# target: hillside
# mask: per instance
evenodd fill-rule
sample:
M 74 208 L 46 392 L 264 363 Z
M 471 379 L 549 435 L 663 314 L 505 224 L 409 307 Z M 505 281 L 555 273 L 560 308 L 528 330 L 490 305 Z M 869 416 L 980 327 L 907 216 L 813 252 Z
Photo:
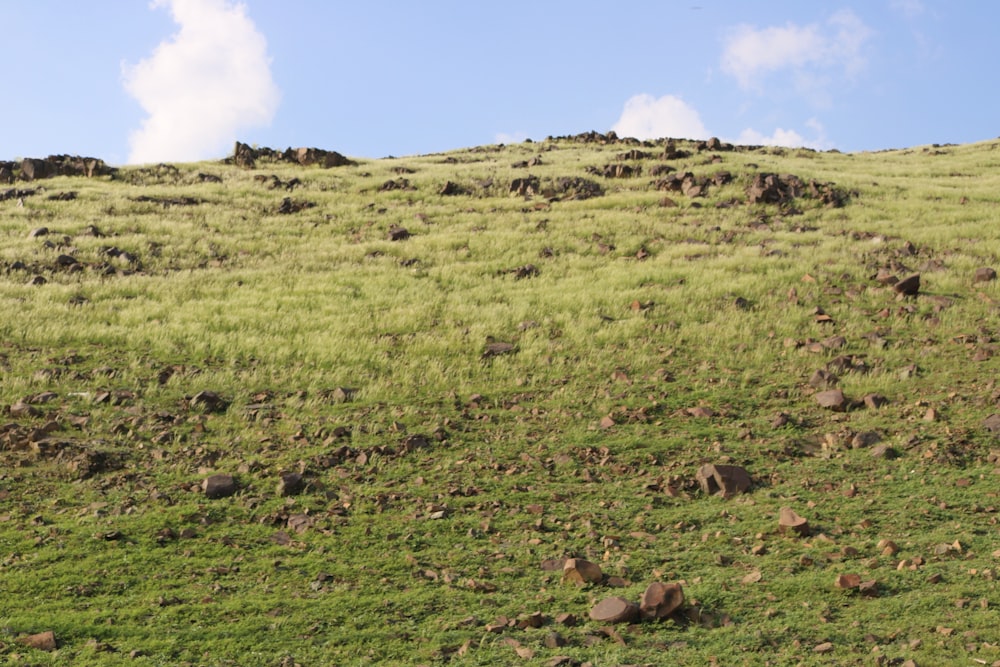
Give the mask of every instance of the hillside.
M 3 307 L 0 398 L 0 654 L 12 664 L 63 665 L 594 664 L 999 664 L 997 585 L 1000 409 L 997 268 L 1000 263 L 1000 142 L 848 154 L 677 141 L 642 142 L 591 133 L 413 157 L 361 160 L 315 149 L 275 151 L 239 145 L 227 162 L 113 168 L 83 157 L 0 164 L 0 290 Z

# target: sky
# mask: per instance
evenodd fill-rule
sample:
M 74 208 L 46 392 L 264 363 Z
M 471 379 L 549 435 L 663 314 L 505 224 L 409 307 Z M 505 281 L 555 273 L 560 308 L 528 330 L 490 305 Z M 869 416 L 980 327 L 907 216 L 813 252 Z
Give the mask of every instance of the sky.
M 421 154 L 597 130 L 644 139 L 668 137 L 841 150 L 851 152 L 989 140 L 1000 135 L 1000 106 L 994 55 L 1000 3 L 965 0 L 680 0 L 508 0 L 496 4 L 469 0 L 222 0 L 0 0 L 6 58 L 0 100 L 0 161 L 62 153 L 97 157 L 115 165 L 219 159 L 231 153 L 235 140 L 275 148 L 312 146 L 364 158 Z

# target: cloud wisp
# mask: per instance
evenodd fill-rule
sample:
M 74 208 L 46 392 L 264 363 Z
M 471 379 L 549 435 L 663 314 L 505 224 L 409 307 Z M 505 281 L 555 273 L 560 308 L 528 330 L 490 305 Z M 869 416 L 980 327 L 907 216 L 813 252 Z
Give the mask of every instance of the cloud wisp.
M 759 28 L 747 25 L 739 26 L 730 31 L 725 41 L 721 62 L 722 71 L 734 77 L 741 88 L 761 92 L 766 77 L 779 72 L 789 72 L 797 89 L 804 93 L 814 92 L 818 82 L 825 81 L 832 75 L 855 76 L 866 64 L 864 45 L 874 33 L 859 17 L 849 10 L 842 10 L 832 15 L 823 24 L 815 23 L 802 26 L 790 22 L 782 26 Z
M 648 94 L 640 94 L 632 97 L 626 101 L 620 119 L 610 128 L 620 136 L 637 138 L 641 140 L 663 138 L 706 139 L 710 136 L 702 121 L 698 112 L 679 97 L 668 95 L 656 98 Z
M 159 44 L 151 56 L 134 65 L 123 65 L 123 82 L 126 91 L 137 100 L 147 115 L 139 129 L 131 133 L 129 163 L 138 163 L 194 161 L 222 156 L 242 129 L 269 125 L 280 102 L 280 92 L 272 78 L 266 40 L 248 16 L 244 5 L 224 0 L 152 0 L 151 9 L 167 7 L 179 29 L 170 39 Z

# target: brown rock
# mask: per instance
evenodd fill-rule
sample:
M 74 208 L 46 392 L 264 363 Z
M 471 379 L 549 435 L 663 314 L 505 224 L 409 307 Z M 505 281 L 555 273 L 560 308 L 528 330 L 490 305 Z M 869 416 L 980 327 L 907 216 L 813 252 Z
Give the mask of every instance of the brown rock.
M 12 418 L 33 417 L 41 416 L 41 411 L 33 406 L 23 401 L 19 401 L 9 406 L 9 413 Z
M 613 624 L 622 623 L 629 623 L 635 621 L 639 615 L 639 606 L 632 602 L 624 598 L 618 596 L 603 599 L 593 607 L 589 614 L 590 618 L 595 621 L 601 623 L 609 623 Z
M 803 536 L 809 535 L 810 529 L 807 519 L 797 514 L 790 508 L 786 507 L 782 507 L 779 512 L 779 530 L 783 533 L 793 532 Z
M 817 653 L 828 653 L 834 651 L 834 645 L 830 642 L 824 642 L 814 647 L 813 651 Z
M 54 633 L 50 631 L 25 636 L 18 639 L 19 643 L 30 648 L 46 651 L 54 651 L 57 647 L 57 642 Z
M 914 296 L 918 294 L 920 287 L 920 274 L 915 274 L 901 280 L 893 285 L 893 289 L 899 294 L 906 296 Z
M 583 585 L 589 583 L 600 583 L 603 579 L 603 573 L 599 565 L 583 559 L 574 558 L 566 560 L 563 569 L 563 575 L 562 579 L 563 583 L 571 582 L 579 585 Z
M 681 607 L 684 601 L 684 595 L 680 584 L 675 583 L 667 584 L 659 582 L 652 582 L 645 591 L 640 601 L 640 612 L 643 618 L 652 619 L 665 618 Z
M 301 474 L 293 472 L 285 472 L 280 475 L 279 481 L 277 487 L 277 494 L 283 497 L 296 495 L 301 492 L 304 486 L 304 481 Z
M 997 273 L 994 269 L 987 267 L 977 268 L 974 275 L 974 282 L 987 282 L 995 280 L 997 277 Z
M 837 577 L 834 584 L 837 589 L 851 589 L 856 588 L 860 585 L 861 581 L 860 575 L 854 574 L 842 574 Z
M 719 494 L 726 498 L 748 491 L 752 483 L 750 476 L 744 468 L 738 466 L 706 464 L 699 469 L 696 475 L 697 480 L 703 491 L 708 495 Z
M 861 432 L 854 435 L 851 441 L 851 447 L 854 449 L 866 448 L 875 444 L 881 441 L 881 436 L 878 432 L 868 431 L 866 432 Z
M 839 381 L 839 378 L 833 373 L 825 369 L 818 369 L 813 373 L 808 382 L 813 388 L 826 390 L 835 387 Z
M 984 419 L 983 426 L 986 430 L 995 435 L 1000 435 L 1000 414 L 993 414 Z
M 558 632 L 552 631 L 547 634 L 543 641 L 544 646 L 547 648 L 552 649 L 565 646 L 567 642 L 565 638 Z
M 234 494 L 237 490 L 237 486 L 233 476 L 226 474 L 216 474 L 210 476 L 203 480 L 202 487 L 206 497 L 213 499 L 228 497 Z
M 821 407 L 837 412 L 844 412 L 847 408 L 848 402 L 841 389 L 833 389 L 819 392 L 814 397 Z
M 868 394 L 863 397 L 863 402 L 866 407 L 870 409 L 877 409 L 889 403 L 888 399 L 881 395 L 877 394 Z

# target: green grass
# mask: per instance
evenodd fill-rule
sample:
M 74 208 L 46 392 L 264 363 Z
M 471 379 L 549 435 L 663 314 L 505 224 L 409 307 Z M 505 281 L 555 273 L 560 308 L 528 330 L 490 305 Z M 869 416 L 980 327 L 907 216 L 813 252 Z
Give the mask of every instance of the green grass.
M 328 170 L 261 163 L 254 172 L 214 163 L 178 165 L 176 170 L 125 168 L 113 179 L 47 179 L 35 196 L 0 202 L 0 406 L 53 392 L 32 417 L 6 414 L 0 437 L 0 653 L 10 664 L 177 665 L 545 664 L 558 654 L 595 665 L 658 663 L 666 652 L 674 664 L 870 664 L 877 656 L 934 665 L 997 661 L 997 440 L 982 424 L 997 408 L 997 282 L 973 283 L 974 269 L 1000 263 L 998 142 L 852 155 L 768 149 L 720 152 L 721 164 L 684 142 L 692 157 L 668 163 L 702 177 L 729 170 L 735 181 L 696 200 L 652 188 L 653 176 L 609 180 L 585 170 L 611 163 L 630 146 L 548 141 L 374 161 Z M 586 616 L 593 603 L 612 594 L 635 599 L 655 580 L 683 582 L 688 604 L 677 619 L 619 628 L 619 643 Z M 787 206 L 745 204 L 745 189 L 757 171 L 799 175 L 853 193 L 843 209 L 803 197 Z M 808 378 L 844 354 L 867 371 L 835 371 L 849 399 L 880 393 L 888 404 L 833 414 L 818 407 Z M 693 475 L 703 463 L 746 466 L 755 483 L 749 494 L 726 500 L 701 494 Z M 625 588 L 564 586 L 543 559 L 585 556 L 626 581 Z M 605 194 L 585 200 L 508 194 L 508 184 L 529 173 L 550 189 L 564 177 L 592 179 Z M 874 279 L 883 268 L 923 278 L 918 297 L 903 299 Z M 217 472 L 237 475 L 239 493 L 212 501 L 199 491 L 202 478 Z M 813 536 L 780 535 L 777 511 L 785 505 L 810 519 Z M 866 431 L 876 431 L 897 457 L 876 458 L 850 441 Z M 497 617 L 520 619 L 535 611 L 546 616 L 544 628 L 487 630 Z M 875 598 L 833 587 L 844 572 L 878 582 Z M 18 637 L 53 630 L 60 646 L 51 654 L 23 647 Z M 307 486 L 292 498 L 277 495 L 279 475 L 302 471 Z M 204 389 L 219 393 L 228 406 L 208 414 L 191 399 Z M 303 182 L 290 193 L 253 179 L 271 175 Z M 277 212 L 284 197 L 316 205 L 286 216 Z M 493 339 L 515 345 L 510 355 L 483 355 Z M 406 177 L 414 189 L 381 191 L 383 182 Z M 543 639 L 555 630 L 568 644 L 547 649 Z M 73 255 L 81 269 L 57 268 L 59 255 Z M 571 612 L 582 622 L 570 628 L 553 620 Z M 881 555 L 880 540 L 894 540 L 898 554 Z M 409 239 L 389 241 L 393 226 L 406 227 Z M 440 195 L 449 180 L 469 194 Z M 221 175 L 222 183 L 201 182 L 199 172 Z M 543 163 L 526 169 L 510 165 L 536 157 Z M 200 202 L 167 205 L 138 197 Z M 72 189 L 75 201 L 46 199 Z M 53 421 L 46 439 L 31 432 Z M 648 169 L 663 160 L 628 161 Z M 840 348 L 818 345 L 836 335 Z

